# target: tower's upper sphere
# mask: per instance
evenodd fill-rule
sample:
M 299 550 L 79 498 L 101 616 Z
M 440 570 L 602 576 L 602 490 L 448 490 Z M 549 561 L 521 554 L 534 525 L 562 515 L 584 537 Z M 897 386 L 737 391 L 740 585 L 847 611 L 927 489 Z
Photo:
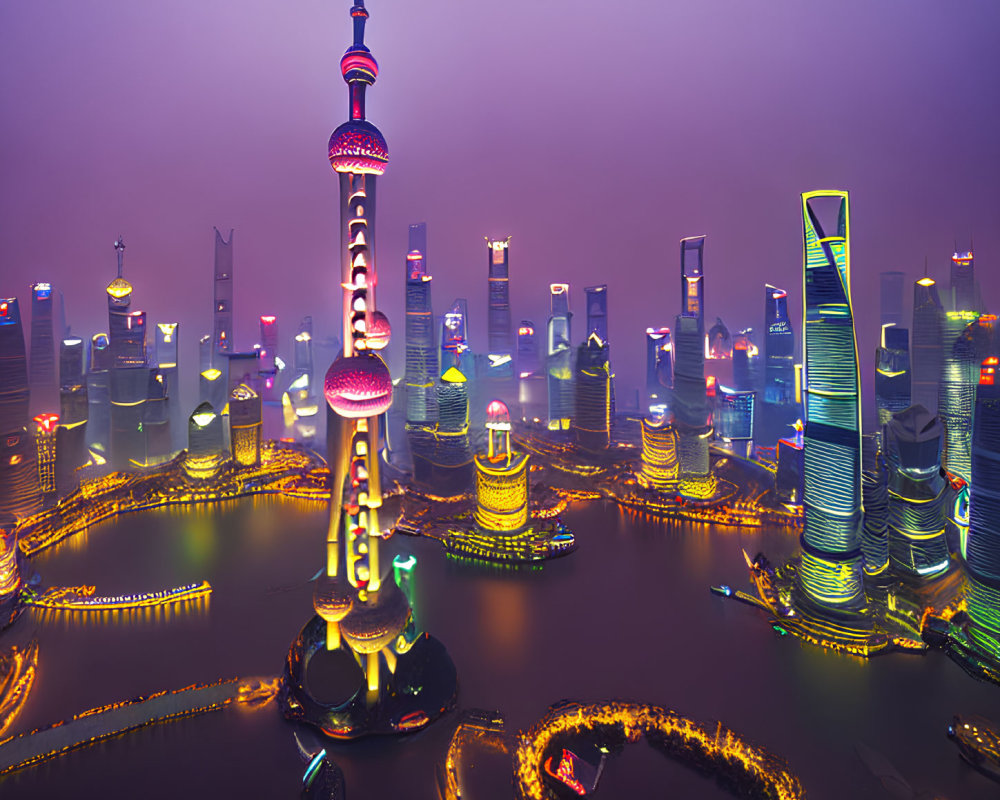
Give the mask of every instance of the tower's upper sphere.
M 385 348 L 389 344 L 391 333 L 391 326 L 389 320 L 383 312 L 377 310 L 372 312 L 371 317 L 371 323 L 366 333 L 365 340 L 366 348 L 374 350 L 380 350 Z
M 378 64 L 365 45 L 352 45 L 345 53 L 341 60 L 341 69 L 344 80 L 349 83 L 355 81 L 359 81 L 370 85 L 375 82 L 378 72 Z
M 331 136 L 329 142 L 329 159 L 332 167 L 337 172 L 363 173 L 377 175 L 382 175 L 388 162 L 388 147 L 383 135 L 375 126 L 365 120 L 351 120 L 338 126 Z
M 373 352 L 365 351 L 358 355 L 339 358 L 332 363 L 325 376 L 324 393 L 329 406 L 341 416 L 348 418 L 358 418 L 376 416 L 387 410 L 392 402 L 392 383 L 389 371 L 383 360 Z

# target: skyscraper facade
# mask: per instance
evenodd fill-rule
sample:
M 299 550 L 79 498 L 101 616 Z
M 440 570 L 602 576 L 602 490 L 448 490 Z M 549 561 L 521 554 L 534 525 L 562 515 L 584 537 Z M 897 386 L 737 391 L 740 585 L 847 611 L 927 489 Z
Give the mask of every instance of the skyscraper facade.
M 880 273 L 880 325 L 904 326 L 903 311 L 903 293 L 905 274 L 899 271 L 885 271 Z
M 642 417 L 641 422 L 642 452 L 642 465 L 638 480 L 642 486 L 660 491 L 672 491 L 676 489 L 678 476 L 677 432 L 666 416 L 658 415 L 652 418 Z
M 607 284 L 584 287 L 587 319 L 587 328 L 586 335 L 588 336 L 592 333 L 596 333 L 603 342 L 608 343 L 608 316 L 607 293 Z
M 233 331 L 233 253 L 234 230 L 230 230 L 228 239 L 224 238 L 218 228 L 214 228 L 214 256 L 213 283 L 214 289 L 212 350 L 216 353 L 229 353 L 235 350 Z
M 911 406 L 911 372 L 908 330 L 893 323 L 886 323 L 882 325 L 881 343 L 876 352 L 875 394 L 879 426 L 885 426 L 894 414 Z
M 514 349 L 513 343 L 509 288 L 509 249 L 510 237 L 503 239 L 492 239 L 486 237 L 488 260 L 488 353 L 493 361 L 505 356 L 513 356 Z M 508 366 L 506 371 L 512 371 L 512 366 Z
M 579 449 L 589 453 L 599 453 L 607 450 L 610 440 L 611 377 L 608 361 L 609 352 L 607 343 L 603 341 L 597 332 L 592 332 L 578 350 L 575 371 L 575 404 L 571 427 L 575 443 Z
M 703 336 L 705 332 L 705 318 L 704 297 L 705 293 L 703 267 L 704 248 L 706 235 L 685 238 L 680 241 L 682 316 L 696 319 L 699 331 Z
M 37 283 L 31 286 L 31 329 L 29 371 L 29 385 L 31 392 L 31 405 L 33 410 L 41 412 L 52 412 L 57 406 L 56 352 L 53 321 L 53 291 L 50 283 Z
M 0 512 L 6 512 L 19 517 L 32 513 L 40 507 L 41 499 L 38 487 L 35 448 L 28 431 L 29 419 L 29 398 L 28 367 L 22 322 L 17 298 L 0 298 Z
M 950 272 L 950 288 L 952 309 L 958 311 L 981 311 L 974 269 L 974 256 L 970 246 L 969 250 L 963 251 L 956 250 L 951 259 Z
M 806 378 L 804 456 L 804 528 L 801 536 L 802 554 L 800 582 L 806 597 L 819 607 L 852 608 L 863 606 L 861 540 L 861 427 L 858 361 L 850 289 L 850 233 L 848 192 L 820 191 L 802 194 L 804 249 L 804 346 Z M 817 215 L 832 204 L 836 207 L 835 229 L 827 232 Z
M 911 399 L 914 404 L 919 404 L 936 414 L 938 408 L 938 390 L 941 374 L 942 358 L 943 310 L 935 281 L 927 276 L 916 281 L 914 285 L 913 314 L 911 341 Z
M 979 365 L 989 349 L 991 326 L 978 324 L 979 312 L 963 311 L 948 311 L 943 315 L 941 372 L 938 399 L 938 412 L 944 424 L 944 451 L 943 462 L 948 471 L 967 481 L 971 480 L 971 448 L 976 389 L 979 377 Z
M 404 378 L 406 405 L 406 422 L 418 424 L 432 423 L 436 418 L 436 404 L 434 400 L 434 386 L 440 373 L 438 352 L 436 348 L 431 290 L 432 277 L 428 272 L 426 245 L 427 237 L 426 222 L 409 226 L 409 250 L 406 257 L 405 298 L 405 371 Z
M 772 404 L 787 404 L 795 402 L 794 379 L 794 335 L 787 307 L 787 291 L 766 283 L 765 288 L 765 338 L 764 345 L 765 371 L 764 402 Z
M 671 332 L 667 326 L 658 328 L 647 328 L 645 333 L 646 351 L 646 386 L 647 404 L 651 412 L 662 413 L 666 411 L 669 393 L 667 390 L 672 386 L 673 372 Z
M 573 371 L 572 358 L 571 315 L 569 301 L 569 284 L 561 283 L 550 284 L 550 316 L 547 324 L 546 351 L 546 365 L 548 384 L 548 426 L 550 430 L 568 430 L 572 415 L 574 402 L 572 385 Z

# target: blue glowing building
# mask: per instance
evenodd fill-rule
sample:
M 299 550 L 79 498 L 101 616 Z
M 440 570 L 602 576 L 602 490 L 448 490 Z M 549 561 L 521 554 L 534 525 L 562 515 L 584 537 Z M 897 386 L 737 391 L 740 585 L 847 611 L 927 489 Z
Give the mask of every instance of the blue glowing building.
M 908 330 L 893 323 L 882 324 L 881 343 L 876 352 L 875 394 L 879 425 L 886 425 L 894 414 L 911 406 L 911 378 Z

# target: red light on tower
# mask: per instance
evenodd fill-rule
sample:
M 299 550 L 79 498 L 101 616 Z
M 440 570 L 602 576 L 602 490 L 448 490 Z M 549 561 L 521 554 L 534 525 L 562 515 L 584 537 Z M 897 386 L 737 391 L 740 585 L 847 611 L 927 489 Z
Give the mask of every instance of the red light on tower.
M 33 419 L 38 427 L 38 431 L 41 432 L 50 433 L 54 431 L 58 423 L 59 415 L 54 413 L 45 413 L 37 415 Z
M 262 325 L 273 325 L 276 321 L 276 316 L 272 315 L 263 315 L 259 318 Z
M 995 382 L 997 368 L 1000 361 L 997 357 L 991 356 L 984 360 L 981 367 L 979 385 L 993 386 Z
M 716 394 L 716 377 L 711 375 L 706 377 L 706 396 L 715 398 Z

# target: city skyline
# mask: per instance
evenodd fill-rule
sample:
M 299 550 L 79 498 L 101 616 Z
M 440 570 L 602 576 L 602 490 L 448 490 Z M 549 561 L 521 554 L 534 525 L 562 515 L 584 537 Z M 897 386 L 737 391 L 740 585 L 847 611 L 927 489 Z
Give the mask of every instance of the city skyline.
M 575 299 L 586 285 L 609 283 L 609 321 L 617 374 L 626 392 L 642 385 L 644 329 L 669 324 L 678 302 L 672 249 L 679 238 L 706 232 L 706 319 L 722 316 L 731 330 L 753 325 L 762 345 L 761 309 L 740 306 L 764 284 L 796 287 L 799 258 L 795 206 L 798 193 L 819 188 L 846 188 L 854 198 L 855 283 L 859 321 L 875 315 L 880 270 L 899 269 L 916 279 L 927 255 L 932 275 L 943 281 L 952 249 L 974 241 L 986 298 L 998 291 L 989 266 L 999 248 L 994 225 L 1000 202 L 989 191 L 1000 171 L 1000 160 L 988 145 L 999 112 L 976 100 L 990 71 L 986 45 L 976 47 L 999 13 L 993 9 L 910 7 L 906 18 L 854 4 L 825 13 L 788 6 L 765 13 L 714 2 L 694 9 L 631 7 L 628 15 L 595 3 L 473 8 L 450 2 L 429 8 L 385 2 L 390 20 L 371 45 L 387 55 L 369 117 L 395 131 L 394 176 L 382 192 L 381 248 L 385 264 L 404 263 L 408 224 L 429 223 L 428 267 L 451 295 L 469 299 L 472 349 L 487 350 L 481 236 L 510 236 L 511 311 L 515 318 L 544 319 L 548 282 L 569 281 Z M 66 293 L 73 334 L 86 338 L 104 328 L 96 307 L 113 260 L 110 243 L 120 230 L 129 240 L 129 276 L 151 321 L 173 321 L 189 292 L 203 299 L 210 290 L 212 228 L 237 228 L 235 322 L 238 348 L 250 347 L 258 315 L 276 313 L 290 332 L 301 315 L 313 313 L 322 328 L 334 296 L 318 293 L 302 308 L 302 285 L 319 285 L 337 250 L 328 226 L 337 198 L 316 168 L 316 147 L 344 110 L 327 89 L 337 53 L 327 24 L 337 11 L 317 2 L 293 10 L 253 4 L 137 9 L 107 1 L 84 11 L 72 5 L 2 11 L 10 44 L 5 50 L 6 151 L 13 154 L 0 203 L 7 224 L 0 235 L 6 295 L 25 295 L 28 283 L 47 279 Z M 191 364 L 197 337 L 212 330 L 207 297 L 181 316 L 183 358 Z M 870 365 L 880 330 L 862 323 L 858 332 L 865 396 L 871 396 Z M 403 323 L 403 281 L 385 280 L 379 298 L 395 324 Z M 630 231 L 629 278 L 652 283 L 651 291 L 631 292 L 614 236 Z M 629 75 L 607 68 L 607 42 L 629 42 Z M 835 124 L 809 111 L 813 94 L 829 104 Z M 283 292 L 266 275 L 277 266 L 294 277 Z M 624 141 L 610 164 L 603 158 L 610 137 Z M 791 319 L 801 319 L 801 297 L 789 294 Z M 494 32 L 474 48 L 467 31 Z M 397 372 L 404 356 L 398 345 L 389 358 Z M 620 200 L 623 166 L 632 191 Z M 843 53 L 843 60 L 816 59 L 815 53 Z M 537 72 L 541 89 L 524 91 Z

